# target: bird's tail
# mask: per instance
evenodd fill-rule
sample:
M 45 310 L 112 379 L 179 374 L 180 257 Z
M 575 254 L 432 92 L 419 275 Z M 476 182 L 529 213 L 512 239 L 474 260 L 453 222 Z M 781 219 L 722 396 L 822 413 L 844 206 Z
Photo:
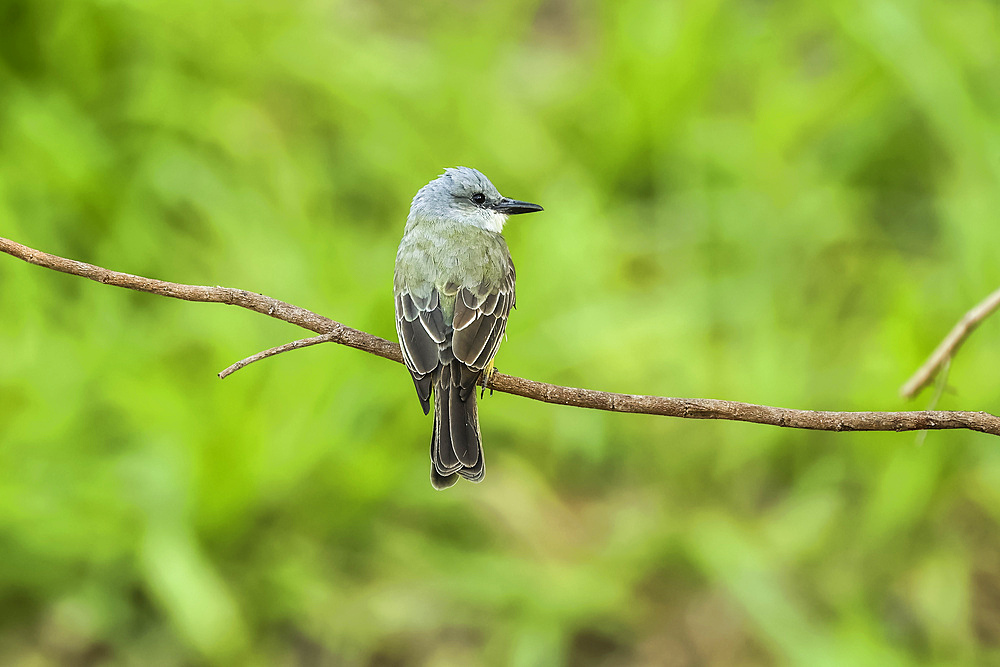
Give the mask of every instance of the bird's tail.
M 459 475 L 473 482 L 481 482 L 485 472 L 474 384 L 468 392 L 460 386 L 460 372 L 450 364 L 444 364 L 434 390 L 434 425 L 431 446 L 431 484 L 437 489 L 447 488 L 456 483 Z

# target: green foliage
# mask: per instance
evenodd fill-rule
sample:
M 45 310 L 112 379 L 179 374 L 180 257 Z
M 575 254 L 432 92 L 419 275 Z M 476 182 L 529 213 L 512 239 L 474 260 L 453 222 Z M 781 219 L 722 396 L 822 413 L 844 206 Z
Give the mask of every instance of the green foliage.
M 390 274 L 412 193 L 449 165 L 481 168 L 505 194 L 541 203 L 546 213 L 511 220 L 507 235 L 518 269 L 518 305 L 497 363 L 503 372 L 564 384 L 639 393 L 726 398 L 793 407 L 843 410 L 902 409 L 896 389 L 965 309 L 1000 284 L 1000 10 L 992 0 L 773 2 L 558 0 L 535 2 L 5 0 L 0 6 L 0 234 L 44 250 L 116 269 L 181 282 L 238 286 L 308 307 L 352 326 L 393 339 Z M 496 394 L 480 406 L 489 472 L 484 483 L 435 493 L 427 480 L 430 429 L 403 368 L 345 348 L 318 346 L 262 362 L 219 382 L 213 374 L 238 358 L 305 334 L 246 311 L 127 292 L 0 259 L 0 664 L 436 664 L 779 664 L 840 665 L 995 664 L 1000 660 L 1000 453 L 996 439 L 972 433 L 822 434 L 750 425 L 591 413 Z M 1000 411 L 1000 318 L 993 318 L 963 347 L 939 408 Z

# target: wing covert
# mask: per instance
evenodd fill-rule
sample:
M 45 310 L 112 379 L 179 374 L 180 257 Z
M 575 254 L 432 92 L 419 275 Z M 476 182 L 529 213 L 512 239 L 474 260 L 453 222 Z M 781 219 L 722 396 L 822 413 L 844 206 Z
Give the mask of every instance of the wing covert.
M 463 287 L 458 291 L 453 322 L 454 330 L 453 341 L 454 357 L 477 372 L 483 370 L 496 354 L 505 331 L 508 314 L 514 302 L 514 271 L 511 265 L 503 282 L 494 289 L 481 294 L 476 288 Z

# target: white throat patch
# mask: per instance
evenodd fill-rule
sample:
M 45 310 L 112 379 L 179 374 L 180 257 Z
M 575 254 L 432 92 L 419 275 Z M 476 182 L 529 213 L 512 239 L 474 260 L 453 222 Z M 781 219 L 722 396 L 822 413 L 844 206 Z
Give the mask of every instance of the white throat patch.
M 490 209 L 482 209 L 480 214 L 477 218 L 477 226 L 495 233 L 501 233 L 508 217 L 506 214 Z

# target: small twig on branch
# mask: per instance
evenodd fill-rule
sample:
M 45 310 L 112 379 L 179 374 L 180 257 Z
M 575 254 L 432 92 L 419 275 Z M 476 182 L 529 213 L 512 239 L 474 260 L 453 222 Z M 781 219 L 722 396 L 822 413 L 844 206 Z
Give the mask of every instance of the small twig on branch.
M 239 361 L 235 363 L 218 373 L 218 377 L 222 379 L 252 363 L 268 357 L 292 350 L 306 347 L 326 342 L 334 341 L 330 334 L 323 334 L 314 337 L 293 341 L 255 354 Z
M 981 322 L 1000 307 L 1000 289 L 999 288 L 966 313 L 942 341 L 926 361 L 900 389 L 901 396 L 908 399 L 915 397 L 922 389 L 929 385 L 940 370 L 954 355 L 960 346 Z
M 696 399 L 620 394 L 560 386 L 494 373 L 487 384 L 490 389 L 550 403 L 618 412 L 671 416 L 684 418 L 733 420 L 784 427 L 830 431 L 905 431 L 935 429 L 967 429 L 1000 436 L 1000 417 L 984 412 L 950 411 L 876 412 L 837 412 L 798 410 L 711 399 Z M 402 363 L 398 345 L 370 334 L 353 329 L 299 307 L 258 294 L 231 288 L 194 286 L 166 282 L 118 272 L 40 252 L 0 237 L 0 251 L 34 264 L 107 284 L 185 300 L 231 304 L 253 310 L 324 335 L 329 340 Z M 240 361 L 236 366 L 298 346 L 303 340 Z M 306 341 L 323 342 L 315 338 Z

